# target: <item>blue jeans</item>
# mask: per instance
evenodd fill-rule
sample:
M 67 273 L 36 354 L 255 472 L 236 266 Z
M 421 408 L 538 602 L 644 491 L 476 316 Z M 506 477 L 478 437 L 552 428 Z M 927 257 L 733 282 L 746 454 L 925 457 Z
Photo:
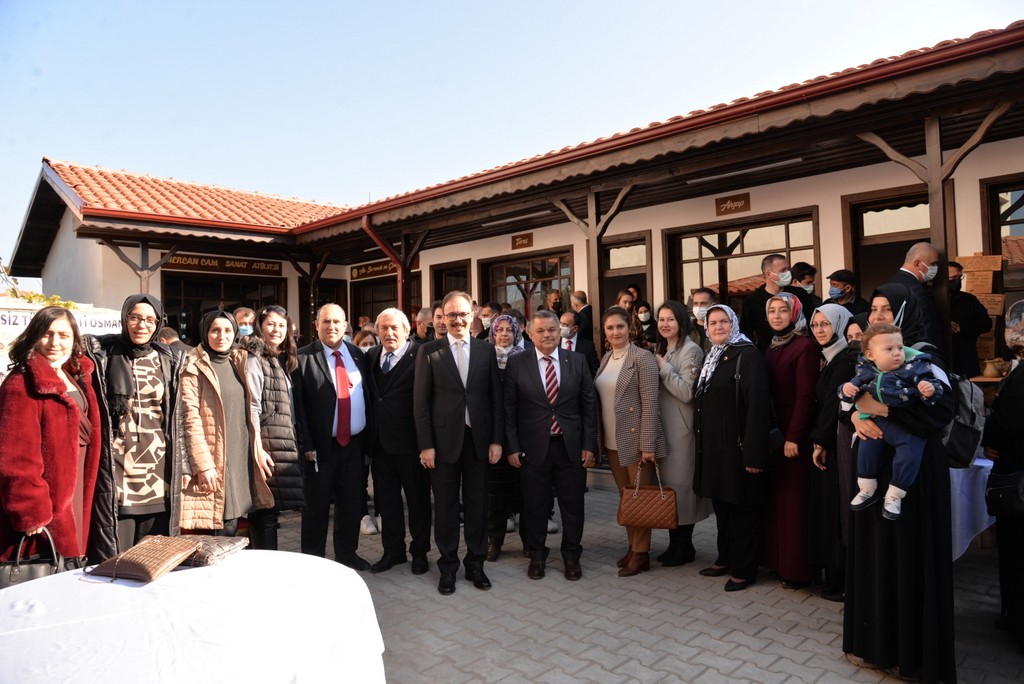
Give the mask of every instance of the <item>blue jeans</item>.
M 906 491 L 915 483 L 919 472 L 924 449 L 927 440 L 911 433 L 902 426 L 883 417 L 874 417 L 874 422 L 883 432 L 883 438 L 860 441 L 857 457 L 857 474 L 859 478 L 877 479 L 887 446 L 894 447 L 891 484 Z

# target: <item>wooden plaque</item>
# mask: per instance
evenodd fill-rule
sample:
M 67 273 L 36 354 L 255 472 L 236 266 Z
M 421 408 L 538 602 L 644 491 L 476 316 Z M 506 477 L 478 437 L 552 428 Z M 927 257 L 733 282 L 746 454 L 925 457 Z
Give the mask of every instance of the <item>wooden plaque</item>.
M 975 294 L 991 294 L 993 286 L 993 271 L 966 271 L 963 289 L 968 292 Z
M 1000 316 L 1004 314 L 1004 306 L 1005 296 L 1001 294 L 977 294 L 975 295 L 982 305 L 985 306 L 990 316 Z
M 533 234 L 532 232 L 526 233 L 511 236 L 511 249 L 515 250 L 533 247 Z
M 971 256 L 959 256 L 954 260 L 963 265 L 965 272 L 970 271 L 997 271 L 1001 270 L 1003 257 L 1000 255 L 975 255 Z

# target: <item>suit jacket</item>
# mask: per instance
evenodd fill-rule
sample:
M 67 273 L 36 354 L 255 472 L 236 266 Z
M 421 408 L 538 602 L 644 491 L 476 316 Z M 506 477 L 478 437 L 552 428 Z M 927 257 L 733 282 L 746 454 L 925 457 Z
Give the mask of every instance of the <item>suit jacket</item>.
M 615 436 L 620 465 L 624 466 L 640 462 L 642 452 L 653 452 L 658 460 L 668 454 L 668 448 L 662 429 L 659 414 L 659 369 L 652 353 L 630 343 L 616 383 L 614 412 L 616 424 Z M 603 372 L 611 356 L 610 351 L 603 356 L 598 376 Z M 603 438 L 600 445 L 603 453 Z
M 591 379 L 596 373 L 599 365 L 599 361 L 594 343 L 589 339 L 582 336 L 582 327 L 580 331 L 577 335 L 572 351 L 583 356 L 590 371 Z
M 911 320 L 904 320 L 903 331 L 904 342 L 908 347 L 918 342 L 926 341 L 941 350 L 944 346 L 944 340 L 940 327 L 937 309 L 927 289 L 913 274 L 901 269 L 888 279 L 887 283 L 901 284 L 908 288 L 914 298 L 916 306 L 916 318 Z
M 335 438 L 331 435 L 337 403 L 337 397 L 331 370 L 324 355 L 322 342 L 318 339 L 297 351 L 298 367 L 292 374 L 294 400 L 295 404 L 297 433 L 300 454 L 314 450 L 322 454 L 328 453 Z M 343 341 L 364 380 L 361 384 L 366 406 L 370 409 L 371 403 L 367 395 L 368 373 L 365 356 L 359 348 L 349 342 Z M 370 425 L 370 415 L 366 423 Z
M 578 333 L 578 337 L 585 338 L 594 344 L 593 335 L 593 309 L 592 305 L 588 304 L 578 312 L 580 319 L 580 325 Z
M 524 352 L 510 358 L 505 370 L 504 387 L 506 438 L 506 454 L 524 453 L 531 462 L 541 463 L 545 461 L 549 445 L 550 421 L 553 414 L 560 425 L 568 455 L 575 457 L 585 450 L 597 453 L 597 423 L 596 396 L 592 379 L 582 354 L 559 350 L 558 359 L 561 375 L 556 405 L 551 407 L 541 374 L 540 363 L 535 352 Z
M 466 387 L 462 383 L 447 337 L 421 346 L 416 354 L 414 388 L 414 417 L 420 449 L 435 448 L 437 462 L 456 463 L 462 453 L 466 410 L 468 406 L 474 442 L 473 448 L 480 459 L 487 460 L 489 444 L 504 442 L 504 411 L 502 407 L 502 391 L 496 356 L 490 344 L 471 337 L 467 340 L 470 346 L 468 375 Z
M 375 346 L 366 355 L 368 371 L 366 384 L 373 408 L 371 412 L 373 419 L 370 434 L 374 436 L 369 446 L 374 451 L 379 447 L 390 454 L 418 454 L 419 450 L 414 428 L 413 399 L 416 354 L 420 345 L 412 341 L 409 347 L 398 362 L 391 367 L 384 383 L 379 383 L 377 374 L 384 352 L 382 346 Z

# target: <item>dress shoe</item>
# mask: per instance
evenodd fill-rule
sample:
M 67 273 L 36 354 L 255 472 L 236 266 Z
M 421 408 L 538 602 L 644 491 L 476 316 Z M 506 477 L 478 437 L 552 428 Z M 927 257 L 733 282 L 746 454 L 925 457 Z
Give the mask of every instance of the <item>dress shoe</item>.
M 745 580 L 737 581 L 731 578 L 725 583 L 724 590 L 727 592 L 733 592 L 743 590 L 754 584 L 754 580 Z
M 495 544 L 488 544 L 486 552 L 486 562 L 495 562 L 499 559 L 501 547 Z
M 632 555 L 632 550 L 628 550 L 624 556 L 617 560 L 617 567 L 621 568 L 627 564 L 629 560 Z
M 686 548 L 680 545 L 663 553 L 658 560 L 665 567 L 676 567 L 684 565 L 694 560 L 696 553 L 694 547 Z
M 630 557 L 628 561 L 618 572 L 618 577 L 628 577 L 636 575 L 644 571 L 648 571 L 650 567 L 649 553 L 645 552 L 634 552 Z
M 409 562 L 405 555 L 398 555 L 384 554 L 379 561 L 373 564 L 370 569 L 373 574 L 386 571 L 397 565 Z
M 427 573 L 429 569 L 429 565 L 425 555 L 414 555 L 412 559 L 411 570 L 412 574 L 417 575 L 421 575 Z
M 531 560 L 529 565 L 527 574 L 530 579 L 537 580 L 542 579 L 545 575 L 545 563 L 541 560 Z
M 728 573 L 728 567 L 724 566 L 713 566 L 715 565 L 699 570 L 699 575 L 710 577 L 719 577 Z
M 482 590 L 488 590 L 493 586 L 487 577 L 482 568 L 467 568 L 466 573 L 466 579 L 472 581 L 475 588 Z
M 564 559 L 564 575 L 567 580 L 572 581 L 579 580 L 582 576 L 582 572 L 580 562 L 577 560 L 572 560 Z
M 342 554 L 335 559 L 342 564 L 357 571 L 366 571 L 371 569 L 371 565 L 370 563 L 353 552 L 353 553 Z
M 439 581 L 438 588 L 439 593 L 446 596 L 454 593 L 456 589 L 456 577 L 455 573 L 448 572 L 446 573 L 442 573 Z

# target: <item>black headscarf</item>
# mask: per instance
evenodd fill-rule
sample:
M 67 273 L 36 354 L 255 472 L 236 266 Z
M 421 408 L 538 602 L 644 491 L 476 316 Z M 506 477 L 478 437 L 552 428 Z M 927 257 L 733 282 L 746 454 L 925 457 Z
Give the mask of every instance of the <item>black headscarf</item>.
M 235 339 L 238 340 L 238 326 L 233 316 L 222 310 L 216 310 L 208 313 L 203 316 L 200 327 L 201 331 L 201 347 L 210 355 L 211 359 L 215 361 L 226 358 L 231 352 L 231 348 L 224 352 L 219 352 L 214 350 L 209 346 L 208 339 L 209 332 L 215 320 L 222 317 L 230 321 L 234 332 Z
M 145 356 L 154 350 L 152 344 L 163 321 L 164 311 L 160 300 L 150 294 L 136 294 L 127 297 L 122 306 L 121 313 L 122 328 L 120 336 L 109 352 L 107 364 L 107 400 L 112 429 L 118 433 L 121 419 L 127 412 L 129 398 L 135 394 L 135 381 L 132 360 Z M 129 334 L 128 316 L 134 307 L 141 303 L 149 304 L 154 309 L 156 321 L 149 339 L 145 344 L 134 344 Z
M 894 315 L 894 325 L 900 328 L 903 333 L 905 345 L 909 346 L 925 340 L 920 337 L 913 339 L 908 339 L 923 330 L 919 322 L 916 300 L 906 286 L 896 283 L 887 283 L 876 288 L 872 294 L 872 300 L 876 297 L 886 298 Z
M 123 303 L 121 313 L 121 339 L 129 353 L 136 358 L 148 354 L 151 349 L 151 344 L 156 338 L 164 317 L 164 312 L 161 302 L 154 296 L 147 294 L 136 294 L 128 297 Z M 149 305 L 154 309 L 156 322 L 152 329 L 152 333 L 148 341 L 142 344 L 135 344 L 130 338 L 128 317 L 132 310 L 140 303 Z

